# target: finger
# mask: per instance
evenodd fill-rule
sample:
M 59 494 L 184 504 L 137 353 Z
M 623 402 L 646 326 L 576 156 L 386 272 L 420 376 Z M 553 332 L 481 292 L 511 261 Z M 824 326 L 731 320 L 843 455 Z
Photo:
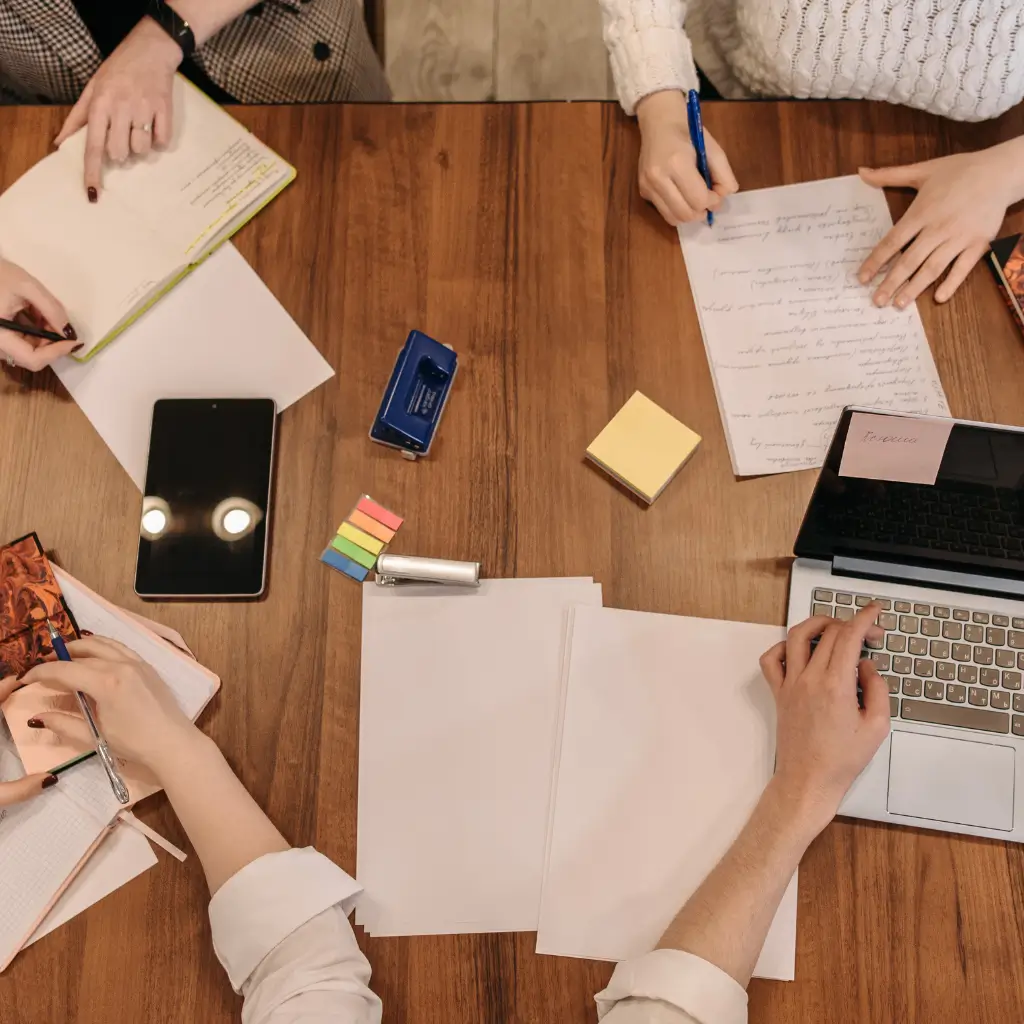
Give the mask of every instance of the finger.
M 858 270 L 858 280 L 863 284 L 869 284 L 886 266 L 921 230 L 921 225 L 916 221 L 916 216 L 912 217 L 913 207 L 906 213 L 875 247 Z
M 6 332 L 9 336 L 3 339 L 2 348 L 20 367 L 33 372 L 38 372 L 61 357 L 69 354 L 77 349 L 81 343 L 76 341 L 50 343 L 36 348 L 27 338 L 12 332 Z
M 807 667 L 811 654 L 810 647 L 811 641 L 821 635 L 834 620 L 829 616 L 813 616 L 794 626 L 788 632 L 786 642 L 786 668 L 787 674 L 799 674 Z
M 82 692 L 100 703 L 108 693 L 109 673 L 103 671 L 98 663 L 84 660 L 71 662 L 56 661 L 43 663 L 34 667 L 22 677 L 22 682 L 27 685 L 37 682 L 71 692 Z
M 873 300 L 876 306 L 883 307 L 888 304 L 896 292 L 931 255 L 939 247 L 940 241 L 935 232 L 924 229 L 914 241 L 891 265 L 885 277 L 873 295 Z
M 67 643 L 67 649 L 73 660 L 99 659 L 124 663 L 136 663 L 143 661 L 136 652 L 116 641 L 109 638 L 94 636 Z
M 937 280 L 958 255 L 960 249 L 956 243 L 950 242 L 940 246 L 929 256 L 910 280 L 895 294 L 894 305 L 900 309 L 904 309 L 911 303 L 929 286 Z
M 10 675 L 0 681 L 0 704 L 7 700 L 13 693 L 24 685 L 17 675 Z
M 875 188 L 919 188 L 927 172 L 927 163 L 922 163 L 874 169 L 865 167 L 859 168 L 858 173 L 862 180 Z
M 774 696 L 778 696 L 783 686 L 785 679 L 786 641 L 781 641 L 762 654 L 760 661 L 760 668 Z
M 659 195 L 663 203 L 674 219 L 675 224 L 683 223 L 696 219 L 698 213 L 686 200 L 675 180 L 669 174 L 659 174 L 654 183 L 654 192 Z
M 25 801 L 40 794 L 44 788 L 48 788 L 58 782 L 57 777 L 48 773 L 38 773 L 12 782 L 0 783 L 0 807 L 8 807 Z
M 958 256 L 942 283 L 937 288 L 935 294 L 936 301 L 940 303 L 947 302 L 967 277 L 973 267 L 988 252 L 988 246 L 982 243 L 966 249 Z
M 130 144 L 132 153 L 139 156 L 145 156 L 150 152 L 152 144 L 152 132 L 154 116 L 152 108 L 144 104 L 140 104 L 135 108 L 132 118 L 132 126 L 130 134 Z
M 69 711 L 52 710 L 34 715 L 30 721 L 32 729 L 45 729 L 64 744 L 76 750 L 84 751 L 94 749 L 95 741 L 82 714 Z
M 18 296 L 29 303 L 43 318 L 50 329 L 72 340 L 77 340 L 77 336 L 70 322 L 65 308 L 50 291 L 33 276 L 24 271 L 19 275 L 16 287 Z
M 831 664 L 841 667 L 848 666 L 849 674 L 853 674 L 856 666 L 860 660 L 865 640 L 869 636 L 878 636 L 877 631 L 872 629 L 881 610 L 880 604 L 873 602 L 863 608 L 850 620 L 842 624 L 832 653 Z
M 173 128 L 172 103 L 169 93 L 156 101 L 153 120 L 153 141 L 156 146 L 162 148 L 168 146 L 172 142 Z
M 85 151 L 84 178 L 87 194 L 91 202 L 96 202 L 101 187 L 103 160 L 109 128 L 109 115 L 103 105 L 93 104 L 90 111 Z
M 858 668 L 858 677 L 861 687 L 863 706 L 863 713 L 866 718 L 880 723 L 885 722 L 885 732 L 887 732 L 890 718 L 890 708 L 888 687 L 872 661 L 865 659 L 860 662 Z
M 722 198 L 708 188 L 703 178 L 695 171 L 673 168 L 670 173 L 671 182 L 675 192 L 679 194 L 691 212 L 690 219 L 696 219 L 703 218 L 709 209 L 718 209 Z
M 715 193 L 722 197 L 736 193 L 739 189 L 739 184 L 723 149 L 715 142 L 708 140 L 708 163 Z
M 132 127 L 132 117 L 131 108 L 125 103 L 120 103 L 115 108 L 111 116 L 110 127 L 107 139 L 107 153 L 112 161 L 119 164 L 126 161 L 130 153 L 130 139 Z
M 89 111 L 91 103 L 91 82 L 67 117 L 61 130 L 54 141 L 54 146 L 58 147 L 68 138 L 87 124 L 89 119 Z
M 649 191 L 641 186 L 640 193 L 643 198 L 654 206 L 662 217 L 670 226 L 674 227 L 678 226 L 678 222 L 674 216 L 665 204 L 657 192 Z

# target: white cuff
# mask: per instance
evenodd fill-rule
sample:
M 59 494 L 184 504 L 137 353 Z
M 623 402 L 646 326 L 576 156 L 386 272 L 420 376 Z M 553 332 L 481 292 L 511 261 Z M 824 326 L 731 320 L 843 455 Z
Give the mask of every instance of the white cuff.
M 735 980 L 719 968 L 695 955 L 678 950 L 662 949 L 617 965 L 607 988 L 595 996 L 600 1020 L 621 1000 L 632 998 L 659 1000 L 677 1007 L 701 1024 L 747 1024 L 747 993 Z
M 312 848 L 303 848 L 265 855 L 244 867 L 225 883 L 212 899 L 209 908 L 214 949 L 235 991 L 240 992 L 244 983 L 267 955 L 298 928 L 331 907 L 341 904 L 347 915 L 350 901 L 362 890 L 359 884 L 332 862 Z
M 633 116 L 637 103 L 646 96 L 659 91 L 670 90 L 687 91 L 698 88 L 698 78 L 689 39 L 680 27 L 652 26 L 625 33 L 615 40 L 607 39 L 610 60 L 620 102 L 626 113 Z

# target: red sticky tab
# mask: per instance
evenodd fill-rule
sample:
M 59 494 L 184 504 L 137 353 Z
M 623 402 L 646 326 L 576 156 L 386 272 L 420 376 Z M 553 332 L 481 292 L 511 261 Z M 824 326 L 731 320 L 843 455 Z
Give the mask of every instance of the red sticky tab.
M 364 495 L 357 504 L 356 509 L 376 520 L 390 529 L 397 531 L 405 520 L 380 506 L 369 497 Z

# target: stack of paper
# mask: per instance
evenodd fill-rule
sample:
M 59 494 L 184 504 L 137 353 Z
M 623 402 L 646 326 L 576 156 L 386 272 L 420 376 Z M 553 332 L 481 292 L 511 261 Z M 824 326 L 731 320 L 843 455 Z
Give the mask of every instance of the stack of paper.
M 772 773 L 774 758 L 774 705 L 757 663 L 761 653 L 784 636 L 782 628 L 579 606 L 573 613 L 561 737 L 537 942 L 538 953 L 611 960 L 628 959 L 653 949 L 667 925 L 739 834 Z M 754 974 L 783 980 L 794 978 L 796 911 L 795 876 L 779 909 Z
M 739 476 L 783 472 L 821 466 L 842 409 L 847 405 L 947 416 L 948 406 L 917 308 L 875 308 L 871 291 L 855 278 L 861 263 L 893 225 L 884 194 L 854 176 L 741 193 L 730 198 L 711 228 L 699 223 L 680 227 L 680 238 L 735 473 Z
M 601 588 L 589 579 L 485 579 L 479 589 L 438 592 L 438 588 L 387 588 L 364 584 L 360 736 L 357 874 L 366 892 L 355 919 L 375 936 L 536 930 L 563 673 L 567 612 L 571 606 L 601 606 Z

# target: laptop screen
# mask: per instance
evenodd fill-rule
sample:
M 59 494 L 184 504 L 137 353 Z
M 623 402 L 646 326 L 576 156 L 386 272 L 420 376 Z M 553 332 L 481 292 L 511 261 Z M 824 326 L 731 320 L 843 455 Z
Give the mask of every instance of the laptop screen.
M 848 408 L 842 415 L 797 538 L 795 549 L 797 556 L 829 560 L 836 556 L 855 557 L 1024 579 L 1024 431 L 958 423 L 953 426 L 934 485 L 873 480 L 838 475 L 852 413 Z

